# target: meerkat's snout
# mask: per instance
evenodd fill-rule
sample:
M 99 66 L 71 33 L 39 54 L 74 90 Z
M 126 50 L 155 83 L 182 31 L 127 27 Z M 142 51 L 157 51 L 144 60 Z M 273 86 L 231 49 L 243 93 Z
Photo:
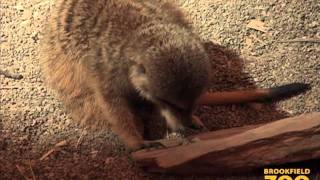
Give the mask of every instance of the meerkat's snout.
M 173 112 L 168 109 L 161 109 L 160 112 L 161 114 L 165 119 L 168 126 L 172 132 L 180 132 L 185 130 L 185 128 L 181 121 L 182 120 L 173 113 Z
M 188 113 L 187 114 L 185 113 L 177 112 L 176 110 L 165 108 L 161 108 L 160 111 L 161 115 L 164 117 L 169 128 L 172 132 L 179 132 L 183 133 L 185 131 L 186 127 L 191 127 L 192 125 L 192 115 Z

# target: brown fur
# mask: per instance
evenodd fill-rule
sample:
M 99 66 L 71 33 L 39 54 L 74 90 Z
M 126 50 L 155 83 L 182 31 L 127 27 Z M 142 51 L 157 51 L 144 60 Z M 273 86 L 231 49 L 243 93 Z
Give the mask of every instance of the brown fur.
M 196 100 L 204 89 L 208 81 L 209 67 L 208 59 L 200 40 L 191 30 L 180 11 L 171 3 L 161 0 L 146 1 L 138 0 L 58 0 L 49 20 L 47 32 L 44 39 L 41 61 L 44 74 L 49 85 L 56 90 L 60 98 L 70 111 L 73 118 L 86 125 L 94 125 L 98 126 L 111 125 L 112 129 L 124 142 L 129 148 L 142 148 L 145 144 L 141 130 L 143 126 L 139 112 L 139 106 L 153 104 L 161 110 L 166 110 L 165 118 L 173 116 L 172 129 L 177 130 L 180 126 L 179 119 L 185 116 L 190 116 Z M 177 106 L 179 111 L 175 110 Z M 180 112 L 181 108 L 184 112 Z
M 57 91 L 60 98 L 69 110 L 73 118 L 85 125 L 103 127 L 110 125 L 112 129 L 124 142 L 128 147 L 136 149 L 151 144 L 143 139 L 143 124 L 142 119 L 148 118 L 149 108 L 158 110 L 157 116 L 162 116 L 173 131 L 183 130 L 183 125 L 189 125 L 192 121 L 200 126 L 204 126 L 199 120 L 191 116 L 197 102 L 204 104 L 214 104 L 237 103 L 256 101 L 263 101 L 303 92 L 310 88 L 307 84 L 295 83 L 270 89 L 206 94 L 200 97 L 209 81 L 208 77 L 210 72 L 208 58 L 203 46 L 198 36 L 194 34 L 179 9 L 174 6 L 173 1 L 157 0 L 57 0 L 55 8 L 51 13 L 46 34 L 43 43 L 41 62 L 42 68 L 48 84 Z

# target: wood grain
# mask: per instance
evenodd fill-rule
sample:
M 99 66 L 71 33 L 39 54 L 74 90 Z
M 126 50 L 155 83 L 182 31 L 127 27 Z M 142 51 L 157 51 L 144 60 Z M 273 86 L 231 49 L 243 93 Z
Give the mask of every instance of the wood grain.
M 295 117 L 288 118 L 261 125 L 248 126 L 198 134 L 189 138 L 194 140 L 194 142 L 184 145 L 169 147 L 162 149 L 136 151 L 132 154 L 132 158 L 142 166 L 152 172 L 162 172 L 182 174 L 198 173 L 211 174 L 218 174 L 222 172 L 238 172 L 250 170 L 268 165 L 277 165 L 287 163 L 320 158 L 320 112 L 306 114 Z

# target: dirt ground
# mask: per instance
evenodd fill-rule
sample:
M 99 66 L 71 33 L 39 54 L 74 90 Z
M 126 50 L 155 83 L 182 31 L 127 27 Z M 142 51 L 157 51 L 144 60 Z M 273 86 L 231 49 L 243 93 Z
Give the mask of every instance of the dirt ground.
M 180 177 L 148 174 L 131 162 L 126 152 L 116 136 L 108 130 L 92 132 L 76 125 L 65 112 L 62 105 L 55 97 L 53 92 L 44 86 L 39 66 L 39 46 L 46 20 L 50 13 L 54 0 L 0 0 L 0 69 L 23 75 L 23 79 L 16 80 L 0 76 L 0 179 L 156 179 L 197 179 L 197 177 Z M 213 67 L 215 71 L 211 90 L 225 90 L 261 87 L 268 87 L 293 82 L 305 82 L 311 84 L 312 90 L 304 94 L 276 104 L 264 105 L 260 108 L 244 105 L 236 105 L 212 107 L 201 107 L 197 112 L 208 128 L 212 130 L 265 122 L 307 112 L 320 111 L 320 42 L 320 4 L 318 0 L 261 0 L 257 1 L 245 0 L 240 1 L 230 0 L 187 0 L 180 0 L 179 5 L 184 9 L 195 29 L 203 38 L 211 56 Z M 244 175 L 235 177 L 238 179 L 254 179 L 258 176 Z M 287 42 L 285 41 L 302 38 L 309 39 L 303 42 Z M 248 27 L 249 22 L 259 22 L 252 28 Z M 200 177 L 210 179 L 225 179 L 225 177 Z

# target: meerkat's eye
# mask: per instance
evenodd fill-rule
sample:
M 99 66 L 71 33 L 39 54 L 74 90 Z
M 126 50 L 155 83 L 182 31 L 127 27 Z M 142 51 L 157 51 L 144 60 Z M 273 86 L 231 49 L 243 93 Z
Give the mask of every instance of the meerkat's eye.
M 139 74 L 146 74 L 146 70 L 144 66 L 141 64 L 140 64 L 135 67 L 138 69 L 136 69 Z

